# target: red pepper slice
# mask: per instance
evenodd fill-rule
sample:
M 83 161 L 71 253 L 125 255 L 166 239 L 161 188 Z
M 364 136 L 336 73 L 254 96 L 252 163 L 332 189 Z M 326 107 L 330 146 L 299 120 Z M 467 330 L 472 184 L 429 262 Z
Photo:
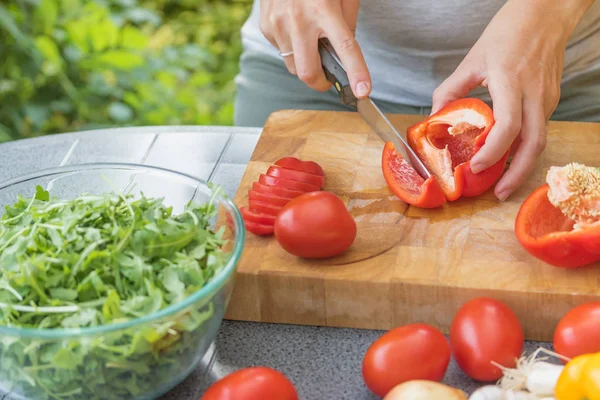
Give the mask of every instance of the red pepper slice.
M 549 184 L 544 184 L 533 191 L 523 203 L 517 215 L 515 223 L 515 235 L 525 250 L 535 257 L 555 267 L 568 268 L 578 268 L 600 260 L 600 223 L 592 225 L 587 228 L 573 229 L 574 221 L 568 218 L 557 208 L 552 205 L 548 198 Z
M 251 190 L 258 192 L 267 194 L 271 194 L 276 196 L 291 199 L 297 197 L 305 193 L 304 191 L 300 191 L 274 186 L 270 186 L 264 185 L 258 182 L 254 182 Z
M 510 150 L 494 165 L 476 175 L 470 170 L 470 161 L 483 145 L 495 122 L 491 108 L 484 102 L 475 98 L 464 98 L 452 102 L 423 121 L 408 128 L 407 133 L 407 141 L 429 170 L 444 196 L 444 201 L 439 197 L 440 193 L 433 182 L 415 179 L 420 177 L 413 168 L 397 160 L 391 163 L 392 158 L 401 158 L 400 154 L 386 157 L 385 152 L 390 150 L 388 146 L 384 149 L 383 170 L 386 181 L 394 193 L 401 192 L 404 197 L 399 197 L 410 204 L 421 207 L 439 207 L 447 201 L 454 201 L 462 196 L 473 197 L 488 190 L 503 173 Z
M 325 176 L 324 171 L 320 165 L 313 161 L 303 161 L 295 157 L 285 157 L 278 160 L 274 163 L 275 165 L 289 169 L 305 172 L 320 176 Z
M 392 192 L 399 198 L 407 203 L 423 208 L 434 208 L 442 205 L 447 201 L 436 179 L 432 176 L 426 181 L 418 174 L 414 168 L 409 165 L 395 149 L 394 145 L 390 142 L 387 142 L 384 149 L 382 162 L 384 178 Z
M 306 183 L 316 186 L 320 189 L 324 186 L 324 177 L 310 173 L 285 168 L 277 166 L 271 166 L 267 171 L 267 175 L 280 178 L 283 178 Z
M 300 191 L 307 192 L 318 191 L 320 187 L 303 182 L 296 181 L 284 178 L 280 178 L 261 174 L 259 178 L 259 183 L 268 186 L 273 186 Z

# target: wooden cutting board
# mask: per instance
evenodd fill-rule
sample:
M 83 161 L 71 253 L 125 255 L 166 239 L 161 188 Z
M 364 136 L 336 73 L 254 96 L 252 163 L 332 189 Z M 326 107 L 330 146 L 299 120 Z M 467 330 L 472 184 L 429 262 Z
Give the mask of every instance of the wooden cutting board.
M 409 207 L 390 192 L 381 173 L 382 142 L 355 112 L 280 111 L 270 116 L 245 172 L 234 201 L 239 207 L 248 205 L 247 193 L 253 183 L 277 159 L 289 155 L 318 162 L 326 172 L 325 188 L 342 198 L 357 222 L 358 236 L 352 248 L 341 257 L 316 261 L 301 260 L 285 252 L 272 236 L 265 238 L 248 233 L 244 252 L 238 266 L 236 283 L 226 318 L 236 320 L 375 329 L 389 329 L 406 323 L 421 322 L 432 324 L 447 333 L 454 314 L 463 303 L 476 296 L 490 296 L 503 301 L 515 311 L 523 326 L 527 340 L 550 340 L 557 322 L 565 312 L 577 304 L 600 299 L 600 264 L 577 270 L 557 269 L 532 257 L 520 246 L 514 234 L 514 220 L 521 203 L 534 188 L 544 183 L 547 167 L 575 161 L 592 165 L 600 165 L 600 124 L 556 122 L 549 123 L 547 148 L 539 160 L 534 175 L 506 202 L 497 202 L 492 189 L 478 198 L 460 199 L 439 209 L 429 210 Z M 389 115 L 390 119 L 400 132 L 425 117 L 416 115 Z

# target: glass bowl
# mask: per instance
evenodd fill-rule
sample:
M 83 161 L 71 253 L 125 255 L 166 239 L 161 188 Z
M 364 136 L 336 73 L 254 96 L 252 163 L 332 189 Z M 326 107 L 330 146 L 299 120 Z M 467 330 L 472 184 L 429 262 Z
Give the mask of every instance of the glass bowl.
M 233 288 L 236 266 L 242 252 L 245 240 L 244 226 L 239 210 L 224 194 L 216 197 L 218 204 L 218 216 L 211 218 L 212 228 L 224 227 L 227 253 L 225 266 L 199 290 L 180 301 L 153 313 L 123 322 L 81 328 L 39 329 L 23 328 L 0 325 L 0 389 L 15 399 L 42 400 L 121 400 L 153 399 L 165 394 L 190 374 L 205 354 L 220 328 Z M 128 192 L 137 197 L 141 192 L 147 197 L 164 198 L 165 205 L 173 207 L 173 213 L 181 213 L 188 202 L 207 203 L 213 195 L 213 189 L 206 182 L 184 174 L 155 167 L 131 164 L 83 164 L 50 169 L 25 176 L 0 184 L 0 214 L 5 213 L 5 206 L 15 204 L 19 195 L 29 198 L 35 196 L 37 184 L 51 193 L 51 197 L 70 199 L 85 193 Z

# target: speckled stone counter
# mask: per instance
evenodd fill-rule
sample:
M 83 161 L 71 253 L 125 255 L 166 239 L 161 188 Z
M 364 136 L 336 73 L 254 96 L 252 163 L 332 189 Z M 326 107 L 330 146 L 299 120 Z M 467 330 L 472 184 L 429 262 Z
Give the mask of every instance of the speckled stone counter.
M 69 134 L 53 135 L 35 139 L 28 139 L 0 145 L 0 182 L 37 170 L 63 165 L 94 162 L 117 162 L 140 163 L 173 169 L 221 184 L 230 196 L 234 195 L 262 130 L 251 128 L 210 127 L 172 127 L 129 128 L 91 131 Z M 252 323 L 224 321 L 216 341 L 195 371 L 177 387 L 160 400 L 198 400 L 203 392 L 211 383 L 229 373 L 246 366 L 265 365 L 278 369 L 289 377 L 297 387 L 301 400 L 337 399 L 376 399 L 364 385 L 361 375 L 362 356 L 370 344 L 383 332 L 377 331 Z M 444 382 L 470 393 L 479 385 L 464 375 L 452 360 Z M 539 347 L 540 343 L 528 342 L 525 349 L 527 353 Z

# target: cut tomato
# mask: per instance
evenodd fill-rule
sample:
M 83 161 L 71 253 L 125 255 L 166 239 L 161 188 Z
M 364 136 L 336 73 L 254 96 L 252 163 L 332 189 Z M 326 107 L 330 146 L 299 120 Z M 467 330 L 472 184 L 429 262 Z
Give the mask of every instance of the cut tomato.
M 284 207 L 291 199 L 284 198 L 269 194 L 262 193 L 251 190 L 248 192 L 249 200 L 254 200 L 259 201 L 263 203 L 268 204 L 275 206 L 279 206 Z
M 302 161 L 295 157 L 284 157 L 275 162 L 274 164 L 281 167 L 294 170 L 301 171 L 320 176 L 325 176 L 324 171 L 320 165 L 313 161 Z
M 283 178 L 306 183 L 316 186 L 320 189 L 324 186 L 324 178 L 325 177 L 305 172 L 289 169 L 277 166 L 270 166 L 267 172 L 267 175 L 280 178 Z
M 277 195 L 275 196 L 291 199 L 297 197 L 305 193 L 304 191 L 301 191 L 283 188 L 284 187 L 270 186 L 264 185 L 258 182 L 254 182 L 251 190 L 262 193 Z
M 274 224 L 275 220 L 275 216 L 266 214 L 262 214 L 255 211 L 251 210 L 247 207 L 240 207 L 240 211 L 245 222 L 250 222 L 265 225 L 270 225 Z
M 274 226 L 273 224 L 269 225 L 260 224 L 258 223 L 245 221 L 245 226 L 247 230 L 255 234 L 256 235 L 262 236 L 271 235 L 274 233 Z
M 491 108 L 481 100 L 474 98 L 464 98 L 450 103 L 440 110 L 423 121 L 408 128 L 407 133 L 407 141 L 432 174 L 431 178 L 426 181 L 398 154 L 390 151 L 394 146 L 385 145 L 382 166 L 385 179 L 392 191 L 403 200 L 418 207 L 434 207 L 442 205 L 447 201 L 453 201 L 462 196 L 470 197 L 479 195 L 491 187 L 503 173 L 510 150 L 508 150 L 498 162 L 487 169 L 475 175 L 471 170 L 470 161 L 483 145 L 495 122 Z M 440 190 L 445 200 L 440 199 Z
M 275 186 L 293 190 L 307 192 L 318 191 L 319 187 L 304 182 L 300 182 L 284 178 L 280 178 L 261 174 L 259 178 L 259 183 L 269 186 Z
M 273 216 L 277 216 L 283 207 L 281 206 L 276 206 L 258 201 L 254 200 L 249 200 L 249 206 L 251 210 L 261 214 L 265 214 Z

